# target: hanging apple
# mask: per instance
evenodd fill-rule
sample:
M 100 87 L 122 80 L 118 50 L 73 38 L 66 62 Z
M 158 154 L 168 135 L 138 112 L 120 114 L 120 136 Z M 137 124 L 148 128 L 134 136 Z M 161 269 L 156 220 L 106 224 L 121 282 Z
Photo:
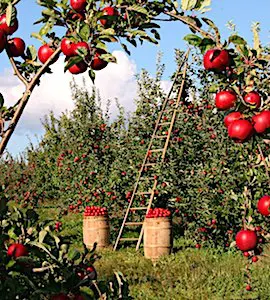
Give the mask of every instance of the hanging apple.
M 5 49 L 6 43 L 7 41 L 5 32 L 2 30 L 0 30 L 0 53 Z
M 242 251 L 246 251 L 253 250 L 257 245 L 257 236 L 255 232 L 250 230 L 242 230 L 238 232 L 236 236 L 236 244 L 238 248 Z
M 261 199 L 259 199 L 257 206 L 258 211 L 263 215 L 265 216 L 269 216 L 270 214 L 270 196 L 268 195 L 263 196 Z
M 11 245 L 10 245 L 7 251 L 7 255 L 10 257 L 17 258 L 23 256 L 27 256 L 28 254 L 27 248 L 23 244 L 15 243 Z
M 232 91 L 221 91 L 216 94 L 215 101 L 216 107 L 221 110 L 226 110 L 233 107 L 235 104 L 237 100 L 237 95 Z
M 264 133 L 269 127 L 270 129 L 270 111 L 264 111 L 252 117 L 252 120 L 254 124 L 254 128 L 257 133 Z
M 244 101 L 249 104 L 252 105 L 256 105 L 256 108 L 259 108 L 261 104 L 261 97 L 258 92 L 253 91 L 248 93 L 244 96 Z
M 72 8 L 73 9 L 78 12 L 80 12 L 84 10 L 87 4 L 87 1 L 85 0 L 70 0 L 70 5 Z
M 18 57 L 23 55 L 25 50 L 25 42 L 20 38 L 14 38 L 8 41 L 8 46 L 9 52 L 12 57 Z
M 243 115 L 239 112 L 231 112 L 233 113 L 229 113 L 224 119 L 224 123 L 227 128 L 228 128 L 231 123 L 236 120 L 242 119 L 243 117 Z
M 69 57 L 74 55 L 73 46 L 73 42 L 70 40 L 66 38 L 65 38 L 61 41 L 61 45 L 60 45 L 62 53 L 67 56 Z
M 253 132 L 253 127 L 251 123 L 249 121 L 239 119 L 241 120 L 236 120 L 231 123 L 228 128 L 228 133 L 230 137 L 239 141 L 242 142 L 248 139 L 252 136 Z
M 103 16 L 119 16 L 119 13 L 117 9 L 113 7 L 109 6 L 107 7 L 105 7 L 102 11 Z M 113 23 L 113 21 L 106 18 L 102 18 L 101 16 L 100 21 L 100 23 L 105 27 L 110 27 Z
M 4 14 L 0 16 L 0 29 L 4 31 L 7 35 L 12 35 L 18 28 L 18 20 L 16 19 L 13 20 L 12 25 L 8 26 L 6 22 L 6 14 Z
M 44 44 L 46 45 L 41 46 L 38 51 L 38 57 L 39 59 L 43 64 L 52 56 L 55 51 L 55 50 L 51 48 L 48 44 Z
M 88 67 L 86 63 L 82 61 L 80 62 L 76 64 L 75 64 L 68 69 L 70 73 L 75 74 L 79 74 L 84 73 L 87 69 Z
M 96 70 L 101 70 L 105 68 L 108 64 L 109 63 L 99 58 L 100 55 L 105 54 L 106 54 L 106 51 L 99 49 L 95 52 L 95 53 L 91 63 L 91 67 L 92 69 L 98 71 Z
M 203 60 L 204 68 L 207 70 L 221 71 L 223 70 L 230 65 L 230 56 L 227 50 L 213 49 L 209 49 L 204 55 Z

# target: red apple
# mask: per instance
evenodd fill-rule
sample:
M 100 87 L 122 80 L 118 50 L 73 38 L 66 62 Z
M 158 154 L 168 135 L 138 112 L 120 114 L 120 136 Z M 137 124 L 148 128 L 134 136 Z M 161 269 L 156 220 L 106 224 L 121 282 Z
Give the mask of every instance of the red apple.
M 89 51 L 89 45 L 85 42 L 79 42 L 74 44 L 73 45 L 73 49 L 74 55 L 78 55 L 79 53 L 78 49 L 79 51 L 79 49 L 83 50 L 84 48 L 88 53 Z
M 254 124 L 254 128 L 257 133 L 264 133 L 269 127 L 270 129 L 270 111 L 264 111 L 252 117 L 252 120 Z
M 28 254 L 27 248 L 23 244 L 15 243 L 11 245 L 10 245 L 7 252 L 7 255 L 11 257 L 16 258 L 23 256 L 27 256 Z
M 72 20 L 70 21 L 84 20 L 85 18 L 85 14 L 83 12 L 79 12 L 75 13 L 74 12 L 73 10 L 69 10 L 67 13 L 66 17 L 67 21 Z M 66 33 L 69 34 L 69 32 Z
M 102 14 L 107 16 L 118 16 L 119 14 L 118 10 L 116 8 L 108 6 L 109 7 L 105 7 L 102 11 Z M 113 23 L 113 21 L 108 19 L 102 18 L 101 16 L 100 21 L 100 22 L 104 27 L 108 27 L 112 25 Z
M 266 195 L 264 196 L 260 199 L 259 200 L 257 206 L 258 211 L 263 215 L 265 216 L 269 216 L 270 214 L 270 196 Z
M 94 70 L 101 70 L 105 68 L 108 64 L 109 63 L 99 58 L 100 55 L 105 54 L 107 53 L 104 50 L 98 49 L 95 53 L 91 63 L 91 68 Z
M 6 14 L 4 14 L 0 16 L 0 29 L 4 31 L 7 35 L 12 35 L 18 28 L 18 20 L 16 19 L 13 20 L 12 25 L 8 26 L 6 22 Z
M 73 45 L 74 45 L 72 41 L 66 38 L 64 38 L 61 42 L 61 50 L 63 53 L 65 55 L 69 57 L 74 55 Z
M 73 9 L 78 12 L 80 12 L 84 10 L 87 4 L 87 1 L 85 0 L 70 0 L 70 5 L 72 8 Z
M 242 230 L 238 232 L 236 236 L 236 244 L 238 248 L 242 251 L 246 251 L 253 250 L 257 245 L 257 236 L 255 232 L 250 230 Z
M 6 43 L 7 41 L 5 32 L 2 30 L 0 30 L 0 53 L 5 49 Z
M 79 74 L 84 73 L 87 69 L 88 67 L 86 63 L 82 61 L 80 62 L 76 64 L 75 64 L 68 69 L 70 73 L 75 74 Z
M 209 49 L 204 55 L 203 60 L 204 68 L 207 70 L 217 70 L 221 71 L 226 69 L 225 68 L 229 66 L 230 62 L 230 58 L 229 54 L 227 50 L 213 49 Z
M 253 91 L 248 93 L 244 96 L 244 101 L 249 104 L 254 105 L 256 105 L 256 108 L 259 108 L 261 104 L 261 97 L 257 92 Z
M 228 133 L 230 137 L 237 140 L 241 142 L 246 140 L 250 138 L 252 136 L 253 132 L 253 127 L 251 123 L 249 121 L 239 119 L 241 120 L 236 120 L 231 123 L 228 128 Z
M 237 99 L 237 95 L 234 92 L 230 91 L 221 91 L 216 94 L 215 101 L 216 107 L 221 110 L 226 110 L 233 107 L 234 106 Z
M 8 46 L 10 54 L 13 57 L 18 57 L 23 55 L 25 50 L 25 42 L 20 38 L 14 38 L 8 41 Z
M 243 117 L 243 115 L 239 112 L 231 112 L 233 113 L 229 113 L 224 119 L 224 123 L 227 128 L 228 128 L 231 123 L 236 120 L 242 119 Z
M 52 56 L 55 51 L 55 50 L 51 48 L 48 44 L 44 44 L 46 45 L 41 46 L 38 51 L 38 55 L 39 59 L 43 64 Z

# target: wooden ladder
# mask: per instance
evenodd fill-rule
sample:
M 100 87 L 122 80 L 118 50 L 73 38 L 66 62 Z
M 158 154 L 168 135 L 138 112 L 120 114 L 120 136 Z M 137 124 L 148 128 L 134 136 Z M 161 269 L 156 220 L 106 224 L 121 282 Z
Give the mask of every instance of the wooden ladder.
M 181 98 L 184 86 L 186 75 L 187 68 L 188 64 L 188 60 L 190 49 L 185 54 L 176 74 L 170 90 L 168 95 L 164 101 L 162 107 L 155 125 L 155 128 L 150 141 L 147 151 L 139 172 L 128 207 L 125 214 L 118 236 L 114 245 L 114 251 L 116 250 L 120 242 L 126 242 L 124 241 L 133 242 L 137 241 L 136 252 L 139 248 L 142 240 L 144 230 L 143 225 L 144 222 L 127 222 L 130 212 L 145 211 L 144 216 L 145 217 L 152 205 L 153 200 L 155 195 L 155 190 L 157 186 L 158 181 L 156 177 L 147 178 L 143 177 L 143 171 L 145 168 L 157 166 L 158 163 L 148 163 L 149 153 L 153 153 L 157 152 L 161 154 L 160 166 L 164 161 L 166 153 L 169 143 L 171 134 L 175 121 L 178 112 L 178 108 Z M 181 80 L 181 84 L 178 92 L 178 96 L 173 108 L 167 109 L 167 106 L 175 84 L 176 84 L 178 78 L 177 78 L 183 67 L 183 72 Z M 140 233 L 138 238 L 122 238 L 123 233 L 125 227 L 129 227 L 132 226 L 140 226 L 141 228 Z M 137 195 L 150 195 L 149 201 L 147 207 L 146 205 L 137 207 L 133 207 L 134 200 Z M 153 180 L 153 185 L 150 191 L 144 192 L 138 192 L 139 183 L 146 180 L 144 179 Z M 164 139 L 165 143 L 164 147 L 159 149 L 153 149 L 153 144 L 156 139 Z M 169 128 L 166 135 L 157 135 L 160 126 L 169 126 Z M 167 122 L 161 122 L 162 118 L 165 113 L 171 113 L 172 111 L 171 120 Z

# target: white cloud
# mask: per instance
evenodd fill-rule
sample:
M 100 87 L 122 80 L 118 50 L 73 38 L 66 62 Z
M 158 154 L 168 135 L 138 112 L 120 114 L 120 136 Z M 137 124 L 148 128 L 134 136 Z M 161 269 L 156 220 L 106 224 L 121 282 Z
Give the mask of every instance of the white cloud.
M 71 96 L 70 83 L 73 75 L 68 72 L 64 73 L 64 58 L 62 55 L 52 67 L 53 74 L 46 74 L 42 77 L 40 85 L 36 87 L 27 105 L 20 121 L 11 140 L 8 148 L 14 153 L 22 150 L 29 142 L 28 135 L 31 139 L 36 134 L 40 135 L 42 131 L 41 119 L 52 110 L 56 116 L 60 115 L 64 110 L 71 110 L 74 106 Z M 114 51 L 113 53 L 117 59 L 117 64 L 110 63 L 105 69 L 96 72 L 95 85 L 99 90 L 104 107 L 108 99 L 114 100 L 116 97 L 125 108 L 127 112 L 136 109 L 133 101 L 136 95 L 137 87 L 135 77 L 137 71 L 135 62 L 130 59 L 123 51 Z M 12 73 L 10 69 L 6 69 L 3 74 L 0 74 L 0 86 L 1 92 L 4 96 L 6 105 L 13 105 L 21 97 L 24 87 L 17 78 Z M 86 71 L 84 74 L 76 75 L 75 80 L 78 85 L 82 85 L 83 76 L 86 80 L 86 86 L 88 86 L 90 92 L 92 87 L 92 83 Z M 167 92 L 170 87 L 170 82 L 164 81 L 161 86 Z M 111 115 L 115 117 L 117 110 L 112 100 Z

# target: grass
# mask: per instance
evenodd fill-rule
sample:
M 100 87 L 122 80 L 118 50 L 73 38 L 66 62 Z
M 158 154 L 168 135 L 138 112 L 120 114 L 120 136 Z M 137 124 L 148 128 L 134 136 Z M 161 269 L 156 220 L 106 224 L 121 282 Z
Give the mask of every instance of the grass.
M 195 249 L 192 242 L 184 239 L 174 240 L 174 253 L 168 256 L 161 258 L 154 266 L 151 261 L 144 258 L 142 249 L 138 253 L 132 248 L 121 249 L 115 252 L 110 249 L 104 250 L 98 254 L 100 257 L 95 264 L 98 274 L 98 281 L 106 281 L 113 278 L 114 271 L 121 271 L 129 282 L 130 294 L 133 299 L 154 300 L 164 299 L 173 300 L 194 300 L 205 299 L 209 300 L 230 299 L 270 299 L 270 262 L 269 258 L 260 258 L 259 262 L 252 264 L 251 268 L 252 282 L 252 292 L 245 291 L 246 279 L 244 276 L 247 259 L 243 257 L 241 253 L 233 250 L 230 252 L 224 252 L 219 249 Z M 74 214 L 70 214 L 60 219 L 63 223 L 63 231 L 60 233 L 71 240 L 76 248 L 82 248 L 82 219 L 80 215 Z M 42 219 L 57 219 L 58 211 L 47 209 L 38 209 Z

